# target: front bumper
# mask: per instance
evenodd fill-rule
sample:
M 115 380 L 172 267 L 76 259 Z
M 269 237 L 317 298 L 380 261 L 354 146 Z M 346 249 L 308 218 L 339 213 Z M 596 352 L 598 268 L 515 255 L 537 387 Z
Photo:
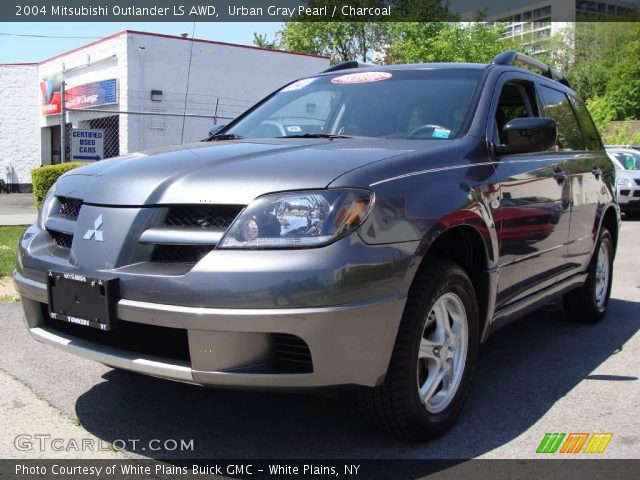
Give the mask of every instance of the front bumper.
M 620 207 L 621 211 L 625 212 L 630 211 L 640 211 L 640 185 L 634 184 L 627 186 L 616 186 L 617 200 Z
M 381 381 L 387 368 L 404 304 L 404 299 L 390 299 L 353 305 L 315 308 L 264 309 L 222 309 L 173 306 L 120 299 L 117 309 L 119 319 L 131 322 L 174 328 L 187 329 L 191 361 L 181 361 L 146 355 L 83 340 L 57 331 L 45 325 L 43 305 L 47 302 L 46 285 L 29 280 L 14 271 L 14 280 L 21 295 L 30 332 L 36 340 L 82 357 L 116 367 L 165 378 L 205 385 L 266 388 L 273 387 L 316 387 L 353 384 L 373 386 Z M 303 339 L 309 347 L 313 361 L 313 372 L 299 374 L 251 373 L 252 361 L 260 358 L 266 345 L 264 335 L 269 333 L 287 333 Z

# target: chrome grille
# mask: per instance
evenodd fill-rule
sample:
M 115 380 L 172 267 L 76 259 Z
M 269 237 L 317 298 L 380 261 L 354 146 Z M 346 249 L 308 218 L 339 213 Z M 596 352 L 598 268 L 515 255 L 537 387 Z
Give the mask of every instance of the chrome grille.
M 219 238 L 232 223 L 245 206 L 239 205 L 175 205 L 169 207 L 162 227 L 148 229 L 143 236 L 143 242 L 154 244 L 151 262 L 163 262 L 193 264 L 198 262 L 208 253 L 214 249 Z M 202 233 L 205 233 L 210 236 L 203 240 Z
M 165 225 L 179 227 L 221 228 L 225 229 L 229 227 L 234 220 L 244 207 L 237 205 L 182 205 L 170 207 L 165 221 Z

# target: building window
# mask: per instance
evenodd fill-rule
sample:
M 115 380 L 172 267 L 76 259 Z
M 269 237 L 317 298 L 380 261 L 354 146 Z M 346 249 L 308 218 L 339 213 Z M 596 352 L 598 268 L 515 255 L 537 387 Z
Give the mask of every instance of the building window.
M 552 14 L 551 13 L 551 5 L 543 7 L 534 10 L 533 12 L 533 16 L 534 18 L 538 18 Z

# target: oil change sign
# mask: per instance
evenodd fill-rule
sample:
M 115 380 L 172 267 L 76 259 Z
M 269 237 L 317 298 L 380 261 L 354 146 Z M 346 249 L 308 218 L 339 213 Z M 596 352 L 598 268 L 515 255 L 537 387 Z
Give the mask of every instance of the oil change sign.
M 94 161 L 104 159 L 104 131 L 99 129 L 73 129 L 72 132 L 71 152 L 73 161 Z

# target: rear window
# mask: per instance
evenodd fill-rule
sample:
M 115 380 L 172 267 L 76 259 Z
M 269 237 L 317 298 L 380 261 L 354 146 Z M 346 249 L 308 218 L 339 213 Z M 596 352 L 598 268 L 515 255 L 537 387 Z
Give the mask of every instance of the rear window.
M 341 73 L 299 80 L 281 90 L 225 132 L 248 138 L 291 137 L 320 134 L 385 138 L 448 139 L 460 135 L 472 110 L 474 94 L 482 74 L 481 70 L 399 70 L 372 72 Z
M 603 148 L 599 134 L 584 103 L 579 98 L 573 98 L 573 102 L 578 120 L 583 130 L 585 143 L 588 150 L 600 150 Z
M 556 120 L 557 126 L 557 147 L 561 150 L 584 150 L 584 144 L 582 134 L 572 107 L 566 94 L 557 90 L 543 86 L 540 86 L 540 92 L 546 115 Z

